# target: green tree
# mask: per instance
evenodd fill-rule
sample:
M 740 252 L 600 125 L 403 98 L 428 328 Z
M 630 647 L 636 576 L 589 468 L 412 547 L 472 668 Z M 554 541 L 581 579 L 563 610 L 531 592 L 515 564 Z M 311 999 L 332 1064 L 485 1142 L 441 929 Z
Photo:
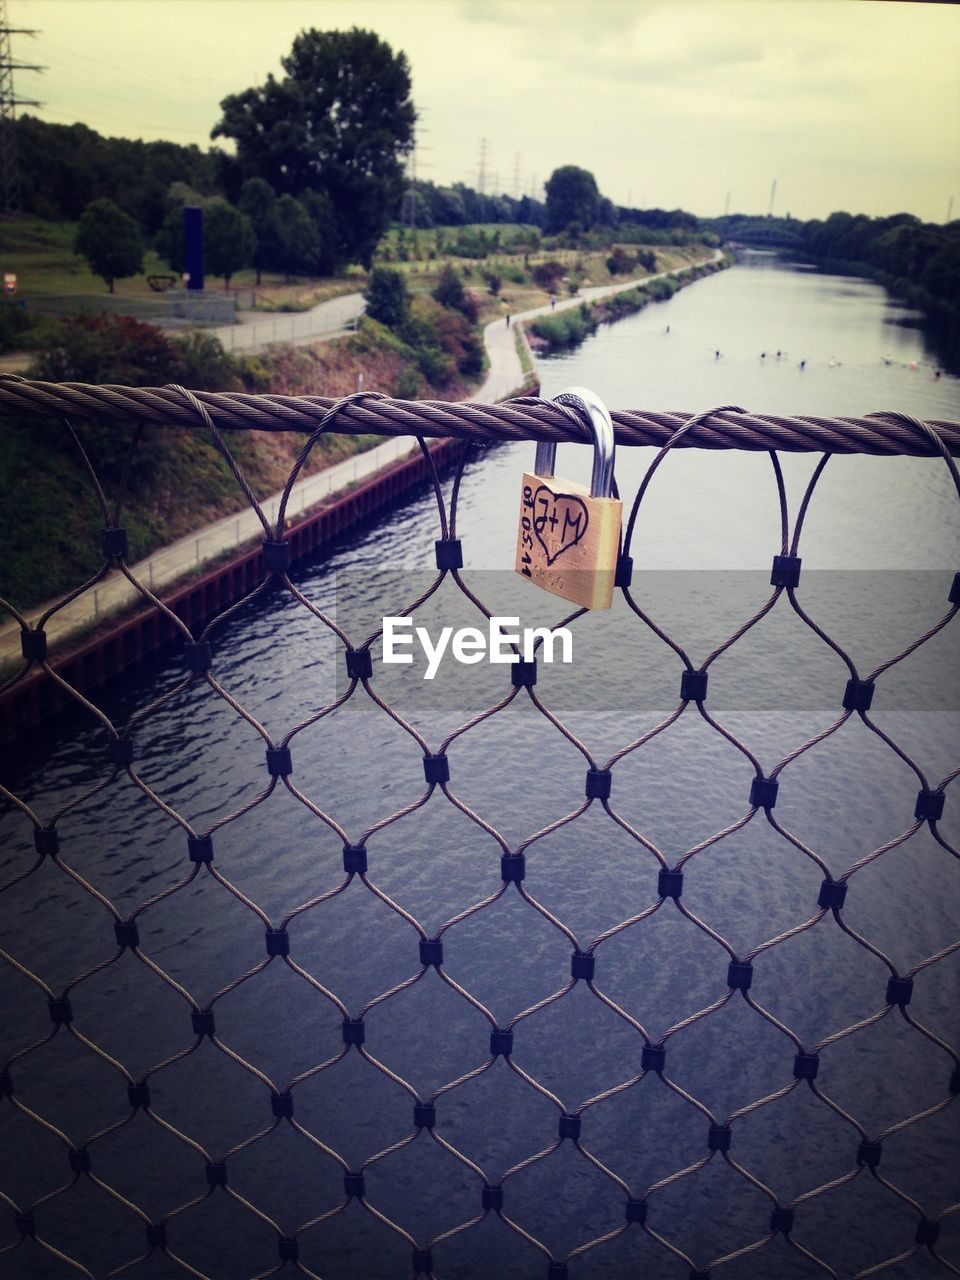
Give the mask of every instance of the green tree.
M 256 285 L 260 286 L 262 269 L 270 264 L 270 249 L 276 232 L 275 217 L 277 198 L 273 189 L 263 178 L 251 178 L 244 183 L 240 194 L 238 208 L 250 221 L 256 237 L 256 248 L 252 263 L 256 272 Z
M 283 195 L 277 201 L 273 217 L 275 239 L 270 252 L 270 263 L 289 277 L 294 274 L 310 274 L 317 271 L 320 254 L 320 242 L 315 223 L 302 203 L 290 195 Z
M 555 233 L 563 230 L 576 221 L 587 230 L 596 220 L 600 202 L 599 192 L 594 176 L 588 171 L 573 165 L 567 165 L 554 170 L 546 184 L 545 228 L 548 233 Z
M 391 329 L 398 330 L 407 322 L 410 302 L 403 273 L 392 268 L 376 267 L 370 275 L 365 296 L 367 303 L 366 314 Z
M 226 97 L 221 103 L 222 117 L 211 134 L 235 140 L 238 164 L 246 177 L 263 177 L 276 191 L 299 196 L 308 189 L 324 192 L 331 202 L 336 226 L 335 256 L 338 262 L 358 261 L 367 267 L 403 192 L 403 157 L 412 149 L 416 114 L 410 97 L 411 81 L 407 59 L 372 32 L 354 28 L 348 32 L 307 30 L 296 36 L 290 53 L 282 59 L 283 79 L 268 76 L 266 84 Z
M 183 211 L 185 207 L 203 207 L 206 199 L 184 182 L 178 180 L 171 183 L 168 189 L 165 201 L 167 211 L 160 229 L 155 240 L 155 247 L 158 255 L 168 263 L 173 271 L 180 273 L 185 269 Z
M 621 245 L 615 245 L 611 254 L 606 260 L 607 271 L 612 275 L 629 273 L 637 264 L 639 256 L 630 255 Z
M 155 242 L 156 250 L 159 256 L 168 263 L 173 271 L 179 274 L 184 270 L 184 251 L 183 206 L 177 206 L 169 209 Z
M 74 252 L 84 257 L 94 273 L 104 279 L 113 294 L 115 280 L 139 274 L 143 265 L 143 242 L 138 224 L 112 201 L 104 197 L 89 204 L 81 217 L 74 241 Z
M 446 263 L 442 269 L 437 284 L 432 292 L 432 297 L 446 307 L 460 310 L 463 306 L 466 294 L 461 276 L 452 264 Z
M 562 263 L 556 260 L 549 260 L 534 266 L 531 273 L 534 281 L 539 287 L 550 292 L 555 292 L 561 279 L 565 273 L 565 269 Z
M 229 281 L 233 273 L 251 264 L 256 251 L 256 237 L 250 220 L 237 209 L 221 197 L 215 197 L 203 204 L 203 224 L 204 268 L 211 275 L 224 277 L 224 289 L 229 288 Z
M 444 307 L 459 311 L 471 325 L 476 324 L 478 317 L 478 306 L 475 297 L 465 289 L 461 275 L 452 264 L 446 263 L 442 269 L 437 284 L 432 292 L 432 297 Z
M 300 198 L 300 202 L 310 215 L 317 233 L 318 247 L 317 272 L 322 275 L 331 275 L 335 273 L 338 264 L 337 257 L 337 224 L 332 205 L 326 193 L 307 189 Z
M 494 296 L 498 296 L 502 285 L 502 276 L 498 271 L 491 269 L 487 269 L 482 273 L 483 277 L 487 284 L 490 294 Z
M 147 143 L 137 140 L 104 137 L 83 124 L 63 125 L 47 123 L 27 114 L 19 117 L 12 126 L 16 134 L 25 210 L 49 220 L 78 220 L 87 204 L 96 199 L 109 198 L 137 221 L 146 236 L 155 234 L 164 219 L 164 196 L 173 179 L 182 179 L 206 195 L 216 190 L 216 153 L 160 141 Z

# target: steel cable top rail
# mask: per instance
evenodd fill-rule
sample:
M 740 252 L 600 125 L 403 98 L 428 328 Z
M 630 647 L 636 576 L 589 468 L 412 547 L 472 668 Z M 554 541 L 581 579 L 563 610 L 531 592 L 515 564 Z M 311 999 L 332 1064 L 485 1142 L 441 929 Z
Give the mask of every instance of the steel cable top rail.
M 313 432 L 320 427 L 341 433 L 456 438 L 479 443 L 518 440 L 583 441 L 583 431 L 576 416 L 557 405 L 532 397 L 519 397 L 502 404 L 395 400 L 375 392 L 363 392 L 339 400 L 317 396 L 298 396 L 196 391 L 195 395 L 218 429 Z M 854 417 L 761 415 L 726 406 L 697 416 L 693 426 L 674 441 L 679 429 L 691 421 L 692 413 L 679 411 L 622 410 L 612 413 L 618 445 L 663 447 L 670 440 L 675 447 L 924 456 L 945 452 L 960 455 L 960 423 L 936 420 L 924 424 L 908 415 L 885 411 Z M 201 427 L 198 415 L 175 386 L 148 388 L 31 381 L 16 375 L 0 375 L 0 414 L 23 413 L 47 416 L 124 421 L 135 419 L 147 425 Z

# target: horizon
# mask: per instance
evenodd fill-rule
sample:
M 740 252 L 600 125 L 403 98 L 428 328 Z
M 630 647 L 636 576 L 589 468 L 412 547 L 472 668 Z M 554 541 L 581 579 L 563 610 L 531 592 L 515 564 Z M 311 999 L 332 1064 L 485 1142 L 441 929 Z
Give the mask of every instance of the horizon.
M 496 0 L 175 0 L 7 0 L 9 26 L 35 28 L 37 36 L 12 36 L 14 61 L 45 64 L 45 73 L 17 72 L 16 93 L 45 105 L 22 112 L 53 124 L 82 123 L 104 135 L 231 150 L 210 138 L 223 97 L 281 75 L 280 60 L 302 28 L 372 30 L 410 61 L 413 101 L 418 113 L 416 177 L 444 186 L 460 182 L 486 193 L 543 197 L 542 182 L 561 164 L 576 164 L 594 173 L 602 194 L 621 207 L 683 209 L 705 218 L 733 214 L 818 219 L 840 210 L 879 218 L 906 212 L 932 223 L 946 222 L 960 188 L 960 15 L 953 5 L 865 0 L 650 0 L 646 3 L 604 0 L 602 24 L 581 0 L 505 2 Z M 176 61 L 161 66 L 155 51 L 169 28 L 177 31 Z M 228 3 L 236 22 L 223 22 Z

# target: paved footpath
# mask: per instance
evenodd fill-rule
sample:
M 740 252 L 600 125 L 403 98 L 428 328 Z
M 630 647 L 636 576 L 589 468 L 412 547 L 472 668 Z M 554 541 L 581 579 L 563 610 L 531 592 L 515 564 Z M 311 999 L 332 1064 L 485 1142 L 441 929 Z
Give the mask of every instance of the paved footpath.
M 262 525 L 250 509 L 225 517 L 166 547 L 130 567 L 134 577 L 157 593 L 218 557 L 262 537 Z M 668 272 L 611 286 L 588 287 L 575 296 L 512 316 L 510 327 L 503 318 L 490 322 L 483 333 L 490 365 L 487 378 L 472 399 L 476 403 L 493 403 L 523 392 L 524 375 L 516 346 L 517 325 L 524 344 L 523 322 L 553 310 L 560 311 L 646 283 Z M 396 437 L 299 481 L 293 488 L 287 510 L 289 519 L 404 456 L 417 446 L 413 437 Z M 74 633 L 98 624 L 134 604 L 139 594 L 119 571 L 112 569 L 101 581 L 55 614 L 44 627 L 52 645 Z M 20 661 L 20 628 L 14 621 L 0 626 L 0 671 Z M 364 309 L 362 296 L 355 293 L 320 304 L 329 320 L 355 317 Z M 261 501 L 261 507 L 271 522 L 275 521 L 280 493 Z M 29 611 L 26 619 L 33 625 L 48 606 Z M 270 326 L 272 321 L 257 321 L 251 327 Z M 303 333 L 296 341 L 316 340 Z M 241 326 L 227 326 L 225 333 Z
M 356 322 L 365 309 L 365 301 L 362 293 L 350 293 L 321 302 L 309 310 L 301 313 L 270 313 L 248 310 L 236 312 L 238 323 L 203 328 L 203 333 L 217 337 L 228 353 L 257 353 L 276 343 L 295 344 L 328 340 L 342 336 L 356 327 Z M 32 354 L 28 352 L 13 352 L 0 355 L 0 373 L 24 373 L 31 363 Z M 182 327 L 167 332 L 185 332 Z
M 503 318 L 492 322 L 485 327 L 484 339 L 489 361 L 488 377 L 471 400 L 481 403 L 495 403 L 521 391 L 523 380 L 522 366 L 516 349 L 515 327 L 519 325 L 522 339 L 526 345 L 523 323 L 536 317 L 577 307 L 584 302 L 589 302 L 646 284 L 670 274 L 681 275 L 691 267 L 687 266 L 671 272 L 662 272 L 610 286 L 595 286 L 582 289 L 576 296 L 557 301 L 555 306 L 547 304 L 512 316 L 510 327 Z M 704 261 L 719 261 L 723 254 L 716 250 L 712 258 Z
M 266 314 L 256 311 L 242 311 L 237 313 L 238 323 L 204 330 L 219 339 L 227 352 L 259 352 L 274 343 L 301 344 L 340 336 L 354 326 L 366 307 L 362 293 L 351 293 L 327 300 L 302 313 L 280 313 Z

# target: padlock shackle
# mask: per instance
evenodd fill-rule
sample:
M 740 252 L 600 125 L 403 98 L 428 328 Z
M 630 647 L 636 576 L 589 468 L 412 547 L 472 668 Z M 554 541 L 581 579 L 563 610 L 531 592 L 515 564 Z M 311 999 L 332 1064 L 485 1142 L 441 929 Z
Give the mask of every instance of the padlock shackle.
M 585 419 L 594 444 L 594 452 L 590 492 L 591 496 L 605 498 L 611 496 L 615 458 L 615 439 L 613 423 L 609 412 L 601 400 L 590 390 L 580 387 L 569 387 L 553 398 L 554 403 L 568 405 L 579 410 Z M 557 442 L 542 441 L 537 443 L 534 470 L 536 475 L 546 478 L 554 477 Z

